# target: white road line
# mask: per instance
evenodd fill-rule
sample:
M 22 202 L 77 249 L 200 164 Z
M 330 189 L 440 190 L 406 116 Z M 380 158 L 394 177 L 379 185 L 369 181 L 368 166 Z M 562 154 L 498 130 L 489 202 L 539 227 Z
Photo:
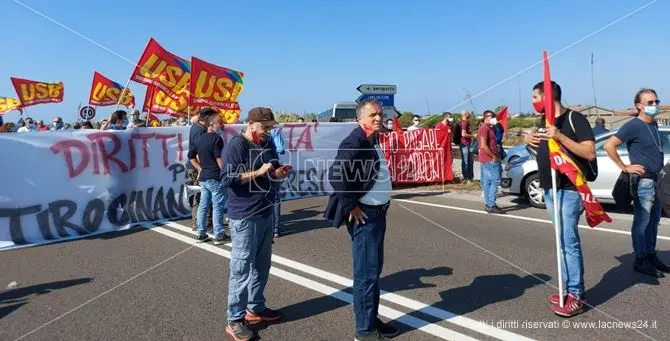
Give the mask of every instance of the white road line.
M 492 215 L 484 211 L 460 207 L 425 202 L 405 199 L 392 199 L 396 201 L 427 206 L 443 208 L 471 213 L 487 215 Z M 631 232 L 599 227 L 592 228 L 586 225 L 579 225 L 579 228 L 593 231 L 606 232 L 630 236 Z M 494 216 L 506 218 L 536 222 L 548 224 L 552 224 L 553 223 L 549 220 L 520 216 L 515 216 L 506 214 L 498 215 Z M 657 239 L 670 241 L 670 237 L 666 236 L 657 236 Z
M 406 314 L 402 312 L 380 304 L 379 309 L 379 313 L 385 317 L 396 320 L 413 328 L 420 330 L 444 340 L 469 341 L 477 341 L 477 339 L 471 337 L 415 317 Z M 280 278 L 294 283 L 304 287 L 335 298 L 351 304 L 354 301 L 352 295 L 337 289 L 312 280 L 272 266 L 269 273 Z M 193 246 L 225 258 L 230 259 L 232 254 L 228 251 L 208 243 L 197 243 L 194 239 L 184 235 L 167 229 L 163 227 L 153 226 L 145 226 L 153 231 L 174 239 L 184 242 Z M 180 229 L 179 230 L 192 233 L 191 229 L 184 227 L 184 230 Z M 175 227 L 172 225 L 181 225 L 174 223 L 168 223 L 169 227 Z
M 479 321 L 455 314 L 397 294 L 387 292 L 382 290 L 381 293 L 381 299 L 415 311 L 419 311 L 426 314 L 452 324 L 475 331 L 482 334 L 502 340 L 520 340 L 529 341 L 533 339 L 502 329 L 496 328 Z M 310 275 L 321 278 L 346 287 L 353 287 L 353 282 L 351 279 L 329 272 L 295 261 L 279 256 L 273 253 L 272 260 L 274 262 Z M 165 225 L 183 232 L 196 235 L 190 228 L 174 222 L 166 222 Z

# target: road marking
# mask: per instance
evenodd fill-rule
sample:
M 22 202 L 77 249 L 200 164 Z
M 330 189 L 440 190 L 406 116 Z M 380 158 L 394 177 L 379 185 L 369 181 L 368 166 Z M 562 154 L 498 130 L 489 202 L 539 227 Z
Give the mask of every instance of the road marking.
M 477 339 L 471 337 L 415 317 L 389 307 L 380 304 L 379 309 L 380 315 L 396 320 L 411 327 L 422 331 L 445 340 L 472 341 L 477 341 Z M 345 292 L 304 277 L 272 266 L 269 273 L 280 278 L 294 283 L 304 287 L 335 298 L 350 304 L 353 302 L 353 296 Z M 203 243 L 196 243 L 195 239 L 159 226 L 144 226 L 151 230 L 171 238 L 184 242 L 193 246 L 228 259 L 231 259 L 231 252 L 211 244 Z M 166 223 L 165 225 L 175 228 L 188 233 L 193 233 L 191 229 L 175 223 Z
M 472 209 L 460 207 L 425 202 L 405 199 L 393 199 L 393 201 L 404 202 L 414 204 L 443 208 L 466 212 L 487 215 L 494 215 L 498 217 L 529 221 L 550 224 L 554 224 L 549 220 L 521 216 L 517 216 L 505 214 L 500 215 L 496 214 L 491 214 L 481 210 Z M 599 227 L 592 228 L 586 225 L 578 225 L 579 228 L 594 231 L 606 232 L 630 236 L 631 232 Z M 666 240 L 670 241 L 670 237 L 666 236 L 657 236 L 657 239 Z
M 381 290 L 381 299 L 415 311 L 419 311 L 426 314 L 452 324 L 478 332 L 482 334 L 502 340 L 518 340 L 531 341 L 533 339 L 502 329 L 496 328 L 485 323 L 446 311 L 412 299 L 396 294 Z M 353 282 L 351 279 L 329 272 L 295 261 L 279 256 L 273 253 L 272 257 L 272 261 L 276 263 L 329 281 L 347 287 L 353 287 Z M 183 232 L 195 235 L 191 228 L 185 226 L 174 222 L 166 222 L 165 225 Z M 195 240 L 179 234 L 182 237 L 189 241 Z M 302 282 L 296 283 L 304 286 Z M 222 250 L 213 246 L 216 250 Z M 207 244 L 197 244 L 200 245 L 209 245 Z

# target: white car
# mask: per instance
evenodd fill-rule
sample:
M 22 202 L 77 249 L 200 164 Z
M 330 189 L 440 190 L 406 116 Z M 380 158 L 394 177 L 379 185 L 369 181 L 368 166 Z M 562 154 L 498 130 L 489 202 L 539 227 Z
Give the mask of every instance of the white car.
M 536 160 L 536 151 L 523 143 L 510 149 L 505 157 L 501 185 L 504 193 L 515 195 L 524 196 L 533 207 L 545 208 L 543 196 L 543 191 L 540 187 L 538 167 Z M 609 132 L 596 136 L 596 154 L 598 165 L 598 176 L 595 181 L 588 184 L 594 196 L 602 203 L 615 203 L 612 195 L 612 191 L 621 171 L 608 156 L 604 148 L 604 144 L 616 131 Z M 660 126 L 659 128 L 663 142 L 664 154 L 664 165 L 670 160 L 670 126 Z M 618 148 L 619 155 L 624 163 L 629 163 L 627 147 L 624 142 Z

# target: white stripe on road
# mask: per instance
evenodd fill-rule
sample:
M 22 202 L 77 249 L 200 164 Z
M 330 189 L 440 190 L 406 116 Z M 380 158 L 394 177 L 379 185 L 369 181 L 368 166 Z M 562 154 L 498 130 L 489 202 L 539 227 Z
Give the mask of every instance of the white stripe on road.
M 405 199 L 393 199 L 393 201 L 436 207 L 472 213 L 487 215 L 494 215 L 499 217 L 522 220 L 542 223 L 549 224 L 553 224 L 550 220 L 504 214 L 499 215 L 487 213 L 486 211 L 466 208 L 425 202 Z M 586 229 L 592 231 L 608 232 L 611 233 L 626 235 L 630 236 L 631 232 L 613 229 L 597 227 L 592 228 L 586 225 L 578 225 L 579 228 Z M 670 237 L 666 236 L 657 236 L 657 239 L 666 240 L 670 240 Z
M 419 311 L 423 313 L 455 325 L 475 331 L 482 334 L 502 340 L 516 340 L 531 341 L 533 339 L 502 329 L 496 328 L 485 323 L 452 313 L 406 297 L 397 294 L 386 292 L 381 290 L 381 299 L 415 311 Z M 272 261 L 285 266 L 329 281 L 347 287 L 353 287 L 353 280 L 298 262 L 273 254 Z M 165 225 L 183 232 L 195 235 L 191 228 L 182 225 L 174 222 L 167 222 Z
M 471 341 L 477 341 L 477 339 L 471 337 L 415 317 L 402 312 L 380 304 L 379 309 L 379 314 L 385 317 L 396 320 L 413 328 L 420 330 L 444 340 Z M 280 278 L 294 283 L 304 287 L 335 298 L 350 304 L 354 301 L 352 295 L 340 290 L 292 273 L 272 266 L 269 273 Z M 166 236 L 192 245 L 201 249 L 228 259 L 231 259 L 231 253 L 226 250 L 210 244 L 204 243 L 197 243 L 194 239 L 179 233 L 171 231 L 163 227 L 153 226 L 144 226 L 152 230 Z M 192 233 L 191 229 L 185 227 L 182 229 L 174 226 L 184 227 L 175 223 L 167 223 L 170 227 L 177 228 L 181 231 Z

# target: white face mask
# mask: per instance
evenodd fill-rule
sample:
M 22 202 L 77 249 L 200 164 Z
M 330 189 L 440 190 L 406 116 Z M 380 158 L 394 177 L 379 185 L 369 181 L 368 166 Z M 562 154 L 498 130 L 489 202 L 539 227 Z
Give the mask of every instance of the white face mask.
M 446 120 L 451 123 L 453 122 L 453 118 L 450 117 Z
M 497 120 L 495 117 L 490 119 L 490 123 L 491 125 L 495 125 L 497 124 Z

